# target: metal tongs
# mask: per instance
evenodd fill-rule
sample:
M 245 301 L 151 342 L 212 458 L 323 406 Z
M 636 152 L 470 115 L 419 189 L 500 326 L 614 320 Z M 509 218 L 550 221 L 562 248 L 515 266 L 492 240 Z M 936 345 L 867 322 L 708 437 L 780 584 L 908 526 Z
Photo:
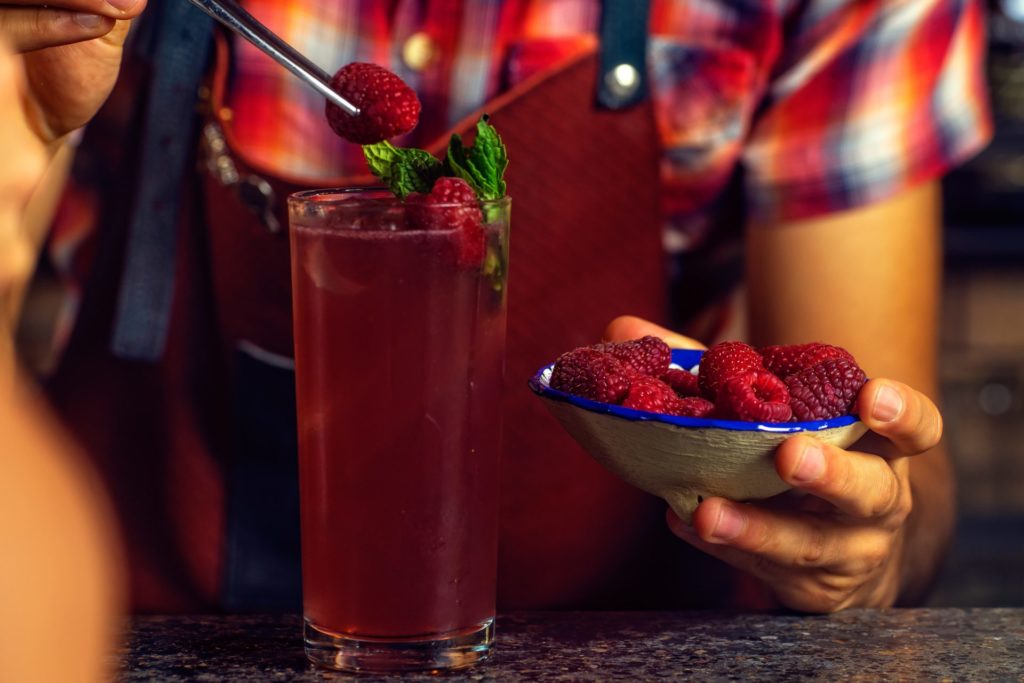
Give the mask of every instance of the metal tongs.
M 330 87 L 331 75 L 324 71 L 270 30 L 233 0 L 188 0 L 194 5 L 219 22 L 245 39 L 309 85 L 348 114 L 352 116 L 359 116 L 360 110 Z

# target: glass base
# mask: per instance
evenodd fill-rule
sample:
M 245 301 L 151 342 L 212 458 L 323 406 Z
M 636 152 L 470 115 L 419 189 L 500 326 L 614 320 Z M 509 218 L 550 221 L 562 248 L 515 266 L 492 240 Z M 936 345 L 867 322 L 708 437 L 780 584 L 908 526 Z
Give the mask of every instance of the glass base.
M 494 619 L 489 619 L 469 629 L 434 636 L 427 639 L 411 638 L 397 639 L 358 637 L 334 633 L 317 626 L 307 619 L 304 624 L 304 639 L 307 658 L 317 666 L 340 671 L 381 673 L 408 671 L 447 671 L 466 668 L 485 660 L 490 654 L 494 638 Z

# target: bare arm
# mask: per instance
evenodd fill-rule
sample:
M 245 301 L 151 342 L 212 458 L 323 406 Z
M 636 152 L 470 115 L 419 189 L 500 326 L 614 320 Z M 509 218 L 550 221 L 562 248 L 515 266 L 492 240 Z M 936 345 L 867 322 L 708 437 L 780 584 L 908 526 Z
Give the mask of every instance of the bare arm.
M 69 681 L 98 682 L 110 679 L 123 605 L 123 576 L 113 517 L 97 481 L 39 401 L 22 383 L 0 397 L 0 570 L 0 680 L 32 682 Z
M 106 681 L 121 607 L 120 563 L 112 519 L 99 486 L 68 439 L 16 369 L 12 338 L 21 292 L 30 276 L 52 199 L 43 177 L 49 160 L 44 142 L 33 132 L 22 107 L 24 84 L 20 64 L 0 46 L 0 147 L 5 155 L 0 166 L 0 681 Z M 63 173 L 60 162 L 50 165 L 51 178 L 58 182 Z
M 750 333 L 754 344 L 791 343 L 820 340 L 845 346 L 854 354 L 871 377 L 885 377 L 903 382 L 938 402 L 937 355 L 938 301 L 941 277 L 941 221 L 938 183 L 928 183 L 875 206 L 799 223 L 751 226 L 748 236 L 748 290 Z M 902 460 L 898 465 L 908 467 L 913 507 L 904 529 L 901 557 L 900 603 L 918 602 L 933 579 L 953 532 L 956 488 L 946 448 L 941 444 L 923 454 Z M 857 447 L 865 451 L 887 454 L 889 442 L 871 435 Z

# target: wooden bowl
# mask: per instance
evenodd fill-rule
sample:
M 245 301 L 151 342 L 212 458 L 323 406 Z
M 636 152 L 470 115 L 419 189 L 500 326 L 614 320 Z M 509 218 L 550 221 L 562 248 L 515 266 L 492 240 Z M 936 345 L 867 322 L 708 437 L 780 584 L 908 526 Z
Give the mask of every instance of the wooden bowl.
M 774 451 L 779 444 L 796 433 L 809 431 L 818 440 L 844 448 L 855 442 L 867 429 L 855 415 L 810 422 L 760 423 L 661 415 L 588 400 L 551 389 L 548 384 L 553 363 L 539 370 L 528 384 L 565 428 L 598 462 L 630 484 L 664 499 L 682 520 L 689 522 L 693 512 L 703 499 L 718 495 L 738 502 L 767 498 L 788 490 L 790 486 L 779 477 L 774 468 Z M 690 370 L 697 365 L 703 352 L 692 350 L 672 350 L 673 365 Z

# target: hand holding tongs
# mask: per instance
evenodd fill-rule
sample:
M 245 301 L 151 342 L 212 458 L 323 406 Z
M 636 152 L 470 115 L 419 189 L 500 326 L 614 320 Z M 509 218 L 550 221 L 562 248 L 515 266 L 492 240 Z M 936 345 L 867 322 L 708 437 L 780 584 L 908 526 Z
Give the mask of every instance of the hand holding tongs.
M 233 0 L 188 0 L 210 16 L 251 43 L 319 92 L 329 101 L 338 106 L 349 115 L 358 116 L 360 112 L 358 108 L 334 91 L 329 84 L 332 77 L 271 31 Z

